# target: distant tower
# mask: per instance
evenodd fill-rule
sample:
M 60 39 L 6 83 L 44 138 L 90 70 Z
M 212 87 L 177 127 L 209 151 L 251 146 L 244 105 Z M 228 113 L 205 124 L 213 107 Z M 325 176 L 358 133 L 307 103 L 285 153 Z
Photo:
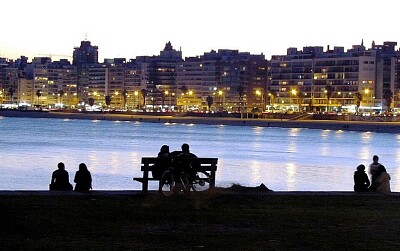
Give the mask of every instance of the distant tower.
M 98 46 L 92 46 L 90 41 L 81 41 L 81 43 L 80 47 L 76 47 L 74 48 L 73 57 L 73 65 L 78 65 L 90 64 L 94 64 L 98 63 Z

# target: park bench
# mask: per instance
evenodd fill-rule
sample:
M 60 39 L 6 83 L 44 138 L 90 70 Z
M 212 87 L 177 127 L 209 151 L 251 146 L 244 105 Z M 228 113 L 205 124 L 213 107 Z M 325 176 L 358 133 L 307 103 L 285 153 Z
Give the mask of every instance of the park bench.
M 153 177 L 149 177 L 149 172 L 153 171 L 158 166 L 154 165 L 157 163 L 157 157 L 142 157 L 141 162 L 141 170 L 143 173 L 142 177 L 133 178 L 133 180 L 137 181 L 142 183 L 142 193 L 147 193 L 148 189 L 148 181 L 159 181 L 159 179 Z M 196 171 L 203 171 L 207 172 L 210 176 L 210 188 L 215 188 L 215 174 L 217 167 L 218 158 L 197 158 L 191 160 Z

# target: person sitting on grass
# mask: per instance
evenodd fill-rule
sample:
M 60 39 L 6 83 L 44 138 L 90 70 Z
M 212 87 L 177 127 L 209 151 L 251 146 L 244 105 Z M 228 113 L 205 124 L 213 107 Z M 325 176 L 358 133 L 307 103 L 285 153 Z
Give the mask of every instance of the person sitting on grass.
M 75 187 L 75 191 L 82 192 L 88 192 L 91 188 L 92 190 L 92 179 L 91 174 L 88 170 L 86 164 L 82 163 L 79 166 L 79 170 L 77 171 L 75 175 L 74 182 L 76 183 Z
M 58 169 L 53 172 L 50 185 L 50 190 L 59 191 L 71 191 L 73 188 L 71 184 L 69 182 L 69 175 L 67 171 L 66 172 L 64 163 L 60 162 L 59 164 L 58 162 Z
M 354 172 L 354 191 L 357 192 L 364 192 L 368 191 L 368 187 L 370 186 L 370 182 L 368 176 L 365 171 L 365 166 L 362 164 L 361 164 L 357 167 L 357 171 Z
M 371 183 L 371 187 L 370 185 L 369 191 L 374 191 L 382 193 L 389 193 L 391 192 L 390 185 L 390 181 L 391 177 L 390 176 L 386 171 L 385 167 L 383 165 L 379 165 L 378 169 L 376 173 L 376 179 L 374 179 Z

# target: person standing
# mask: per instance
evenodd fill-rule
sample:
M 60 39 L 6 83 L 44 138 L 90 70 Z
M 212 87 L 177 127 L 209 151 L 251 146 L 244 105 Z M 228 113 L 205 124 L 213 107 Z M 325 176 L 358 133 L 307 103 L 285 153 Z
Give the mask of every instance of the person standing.
M 50 186 L 50 190 L 59 191 L 71 191 L 73 187 L 72 186 L 69 182 L 69 175 L 67 171 L 66 172 L 64 163 L 61 162 L 57 164 L 58 168 L 58 169 L 53 172 L 52 175 Z
M 381 164 L 379 162 L 379 157 L 376 155 L 374 155 L 373 158 L 373 162 L 369 165 L 369 169 L 368 173 L 370 174 L 371 178 L 371 182 L 372 182 L 376 179 L 377 175 L 376 176 L 379 167 Z
M 77 171 L 75 175 L 74 182 L 76 183 L 75 187 L 75 191 L 82 192 L 88 192 L 91 188 L 92 190 L 92 179 L 91 174 L 88 170 L 86 165 L 83 163 L 82 162 L 79 166 L 79 170 Z

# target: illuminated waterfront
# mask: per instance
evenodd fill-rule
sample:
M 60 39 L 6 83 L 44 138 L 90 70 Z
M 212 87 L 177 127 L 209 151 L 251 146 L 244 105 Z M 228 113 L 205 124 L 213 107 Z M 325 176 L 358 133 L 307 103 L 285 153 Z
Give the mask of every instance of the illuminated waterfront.
M 256 186 L 264 182 L 271 190 L 282 191 L 351 191 L 353 186 L 353 173 L 358 163 L 369 164 L 373 155 L 378 154 L 392 177 L 392 191 L 400 191 L 400 142 L 400 134 L 347 132 L 310 129 L 296 129 L 206 125 L 146 123 L 92 120 L 74 120 L 19 118 L 1 117 L 0 122 L 1 139 L 0 144 L 0 190 L 42 190 L 47 189 L 51 175 L 59 161 L 65 162 L 72 183 L 74 174 L 81 162 L 85 162 L 92 173 L 94 189 L 121 190 L 141 189 L 140 183 L 132 181 L 132 177 L 140 176 L 140 159 L 144 156 L 155 156 L 162 144 L 169 144 L 171 150 L 179 149 L 181 144 L 185 142 L 189 143 L 193 152 L 200 157 L 219 157 L 216 185 L 226 187 L 234 183 L 251 186 Z

